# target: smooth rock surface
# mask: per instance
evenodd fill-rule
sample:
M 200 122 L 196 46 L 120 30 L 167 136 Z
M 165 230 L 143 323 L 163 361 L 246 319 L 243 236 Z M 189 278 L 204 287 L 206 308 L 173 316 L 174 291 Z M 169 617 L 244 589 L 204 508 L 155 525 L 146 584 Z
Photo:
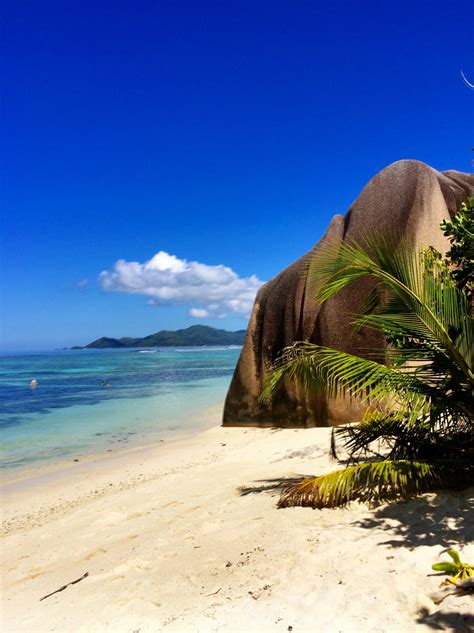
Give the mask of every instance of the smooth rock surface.
M 447 241 L 440 229 L 441 220 L 458 212 L 461 203 L 474 193 L 474 175 L 453 171 L 440 172 L 419 161 L 403 160 L 392 164 L 380 171 L 366 186 L 344 217 L 339 215 L 334 216 L 325 235 L 315 247 L 262 287 L 257 295 L 251 316 L 244 345 L 227 396 L 223 417 L 223 426 L 332 426 L 360 419 L 364 408 L 349 399 L 329 399 L 326 394 L 308 395 L 294 382 L 288 382 L 270 405 L 264 405 L 258 400 L 268 369 L 282 349 L 296 341 L 308 341 L 364 356 L 364 349 L 383 346 L 383 338 L 376 333 L 363 330 L 355 335 L 350 324 L 356 311 L 370 290 L 372 282 L 365 280 L 354 284 L 320 306 L 314 301 L 315 289 L 308 287 L 306 272 L 309 261 L 325 243 L 352 240 L 358 241 L 375 231 L 383 230 L 384 234 L 395 234 L 406 238 L 419 247 L 431 245 L 443 252 L 447 250 Z

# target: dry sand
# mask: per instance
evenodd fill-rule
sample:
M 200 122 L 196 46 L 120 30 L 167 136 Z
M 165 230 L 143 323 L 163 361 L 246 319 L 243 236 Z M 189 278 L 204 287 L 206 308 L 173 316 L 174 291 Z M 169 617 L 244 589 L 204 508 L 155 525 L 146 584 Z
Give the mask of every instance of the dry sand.
M 136 448 L 65 465 L 3 485 L 2 609 L 3 631 L 119 632 L 182 631 L 368 632 L 474 630 L 474 598 L 450 596 L 437 606 L 430 597 L 439 589 L 441 578 L 431 572 L 431 563 L 447 558 L 444 550 L 453 544 L 467 561 L 474 562 L 472 494 L 428 496 L 412 502 L 369 509 L 359 503 L 346 509 L 315 511 L 303 508 L 276 509 L 278 494 L 271 481 L 297 474 L 316 474 L 335 467 L 328 458 L 328 429 L 290 430 L 220 428 L 218 411 L 213 412 L 215 427 L 143 448 Z M 86 578 L 40 602 L 42 597 L 87 573 Z M 260 492 L 239 495 L 240 486 L 263 488 Z

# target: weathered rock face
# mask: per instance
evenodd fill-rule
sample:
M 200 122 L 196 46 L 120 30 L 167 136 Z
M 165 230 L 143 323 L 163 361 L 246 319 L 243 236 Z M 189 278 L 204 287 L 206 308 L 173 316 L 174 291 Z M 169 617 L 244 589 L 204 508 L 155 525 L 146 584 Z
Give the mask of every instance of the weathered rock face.
M 360 241 L 363 237 L 376 231 L 404 236 L 419 247 L 431 245 L 443 252 L 447 251 L 447 242 L 439 227 L 441 221 L 457 212 L 462 201 L 474 194 L 474 176 L 454 171 L 439 172 L 418 161 L 404 160 L 395 163 L 382 170 L 370 181 L 344 217 L 336 214 L 322 240 L 305 255 L 262 287 L 256 298 L 243 349 L 230 386 L 225 405 L 223 423 L 227 426 L 331 426 L 360 419 L 363 408 L 347 399 L 330 399 L 325 394 L 308 395 L 295 382 L 288 382 L 270 405 L 263 405 L 258 400 L 269 367 L 282 349 L 296 341 L 308 341 L 363 356 L 365 349 L 383 346 L 383 338 L 376 333 L 364 330 L 355 335 L 350 324 L 355 312 L 370 290 L 372 284 L 368 279 L 354 284 L 321 305 L 314 302 L 315 288 L 308 287 L 306 272 L 308 263 L 324 243 L 351 240 Z

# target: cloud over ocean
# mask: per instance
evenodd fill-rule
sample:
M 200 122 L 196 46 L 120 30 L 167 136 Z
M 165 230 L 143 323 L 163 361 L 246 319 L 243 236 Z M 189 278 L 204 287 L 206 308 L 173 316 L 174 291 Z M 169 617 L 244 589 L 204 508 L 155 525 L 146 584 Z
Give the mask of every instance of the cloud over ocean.
M 102 271 L 99 276 L 100 286 L 106 291 L 142 295 L 149 298 L 148 304 L 165 305 L 187 304 L 191 306 L 189 313 L 192 317 L 201 319 L 212 318 L 223 318 L 231 313 L 240 314 L 247 316 L 250 312 L 257 292 L 264 282 L 254 275 L 242 278 L 229 267 L 222 265 L 211 265 L 179 258 L 164 251 L 159 251 L 150 259 L 142 263 L 120 259 L 116 262 L 111 271 Z

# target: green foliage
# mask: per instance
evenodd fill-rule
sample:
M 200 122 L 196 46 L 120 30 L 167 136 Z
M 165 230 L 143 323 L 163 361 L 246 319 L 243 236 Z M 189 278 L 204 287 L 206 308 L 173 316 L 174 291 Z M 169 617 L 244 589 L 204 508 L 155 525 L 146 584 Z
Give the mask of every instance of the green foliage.
M 467 563 L 463 563 L 460 559 L 459 553 L 455 550 L 451 548 L 447 552 L 454 562 L 444 562 L 433 564 L 432 569 L 449 575 L 452 577 L 445 582 L 456 584 L 456 581 L 461 580 L 461 581 L 474 576 L 474 566 Z
M 355 500 L 366 502 L 381 502 L 423 493 L 439 488 L 458 488 L 472 480 L 474 468 L 467 468 L 462 479 L 455 460 L 436 461 L 388 460 L 383 460 L 351 465 L 328 474 L 288 485 L 283 489 L 279 503 L 279 507 L 298 505 L 316 508 L 341 506 Z
M 441 225 L 444 234 L 450 241 L 451 247 L 447 254 L 447 256 L 452 266 L 452 275 L 458 286 L 466 292 L 468 299 L 472 302 L 474 294 L 474 197 L 470 197 L 467 203 L 462 203 L 460 212 L 454 216 L 451 220 L 445 220 Z
M 376 236 L 363 245 L 345 243 L 328 248 L 310 268 L 308 273 L 319 288 L 317 299 L 323 302 L 359 278 L 369 276 L 375 281 L 374 290 L 367 300 L 361 314 L 354 319 L 354 328 L 367 327 L 383 332 L 391 344 L 385 352 L 374 350 L 364 358 L 309 343 L 297 343 L 283 351 L 272 369 L 261 397 L 268 401 L 287 379 L 297 379 L 307 391 L 323 390 L 331 397 L 339 396 L 357 399 L 367 404 L 366 415 L 360 424 L 334 428 L 332 436 L 332 454 L 337 457 L 340 444 L 345 449 L 347 468 L 293 485 L 284 491 L 280 505 L 299 504 L 317 507 L 343 505 L 353 500 L 371 501 L 408 496 L 429 490 L 467 486 L 474 482 L 474 357 L 474 324 L 465 286 L 461 286 L 444 259 L 433 249 L 418 254 L 406 243 Z

